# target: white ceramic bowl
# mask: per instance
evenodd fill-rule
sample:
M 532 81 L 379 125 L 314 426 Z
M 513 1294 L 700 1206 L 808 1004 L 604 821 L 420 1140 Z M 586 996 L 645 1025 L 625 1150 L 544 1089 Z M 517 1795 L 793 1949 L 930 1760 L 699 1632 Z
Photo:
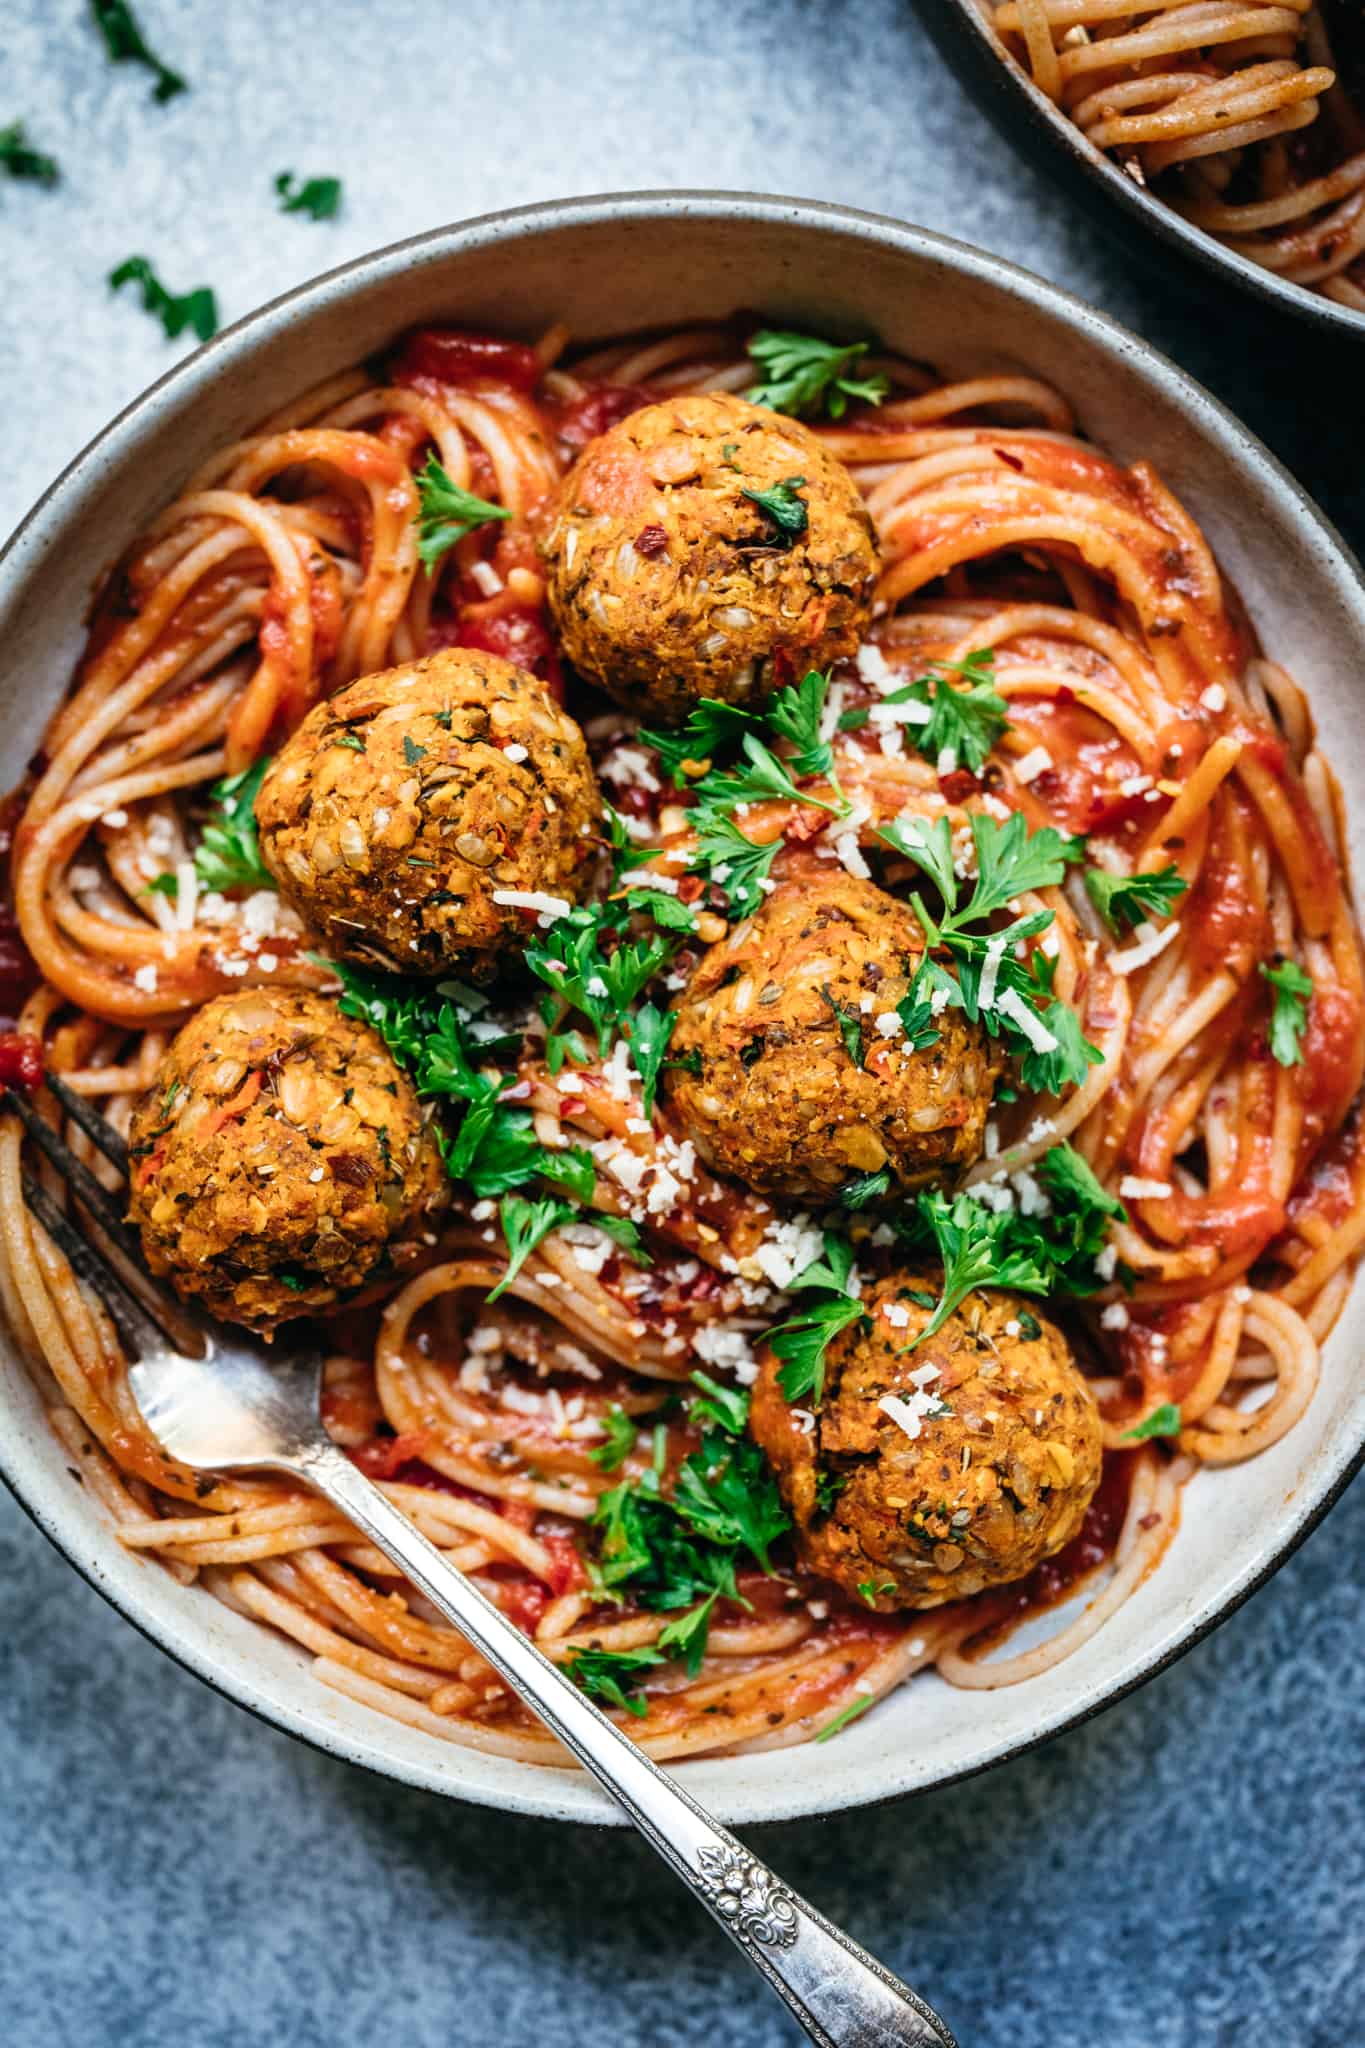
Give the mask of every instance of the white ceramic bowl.
M 261 309 L 190 358 L 119 416 L 50 489 L 0 556 L 0 777 L 15 781 L 79 654 L 82 615 L 102 570 L 205 457 L 304 388 L 366 355 L 410 323 L 436 317 L 528 336 L 561 319 L 582 339 L 757 307 L 784 325 L 880 334 L 889 345 L 960 375 L 1021 370 L 1052 380 L 1074 401 L 1086 432 L 1121 459 L 1149 458 L 1202 523 L 1268 646 L 1306 685 L 1351 807 L 1353 857 L 1365 832 L 1365 760 L 1357 681 L 1365 648 L 1365 586 L 1340 540 L 1277 462 L 1199 387 L 1100 314 L 999 260 L 891 221 L 807 203 L 717 193 L 593 198 L 506 213 L 438 231 L 351 264 Z M 871 1802 L 975 1772 L 1091 1714 L 1153 1674 L 1235 1608 L 1295 1547 L 1345 1485 L 1365 1447 L 1365 1379 L 1355 1371 L 1365 1312 L 1353 1299 L 1327 1347 L 1323 1385 L 1300 1425 L 1261 1458 L 1193 1482 L 1180 1532 L 1163 1565 L 1079 1654 L 1029 1684 L 995 1693 L 953 1691 L 931 1674 L 917 1679 L 827 1746 L 685 1765 L 680 1775 L 700 1799 L 731 1821 L 776 1820 Z M 0 1466 L 22 1504 L 83 1575 L 165 1651 L 235 1700 L 317 1746 L 412 1784 L 493 1806 L 560 1819 L 611 1821 L 615 1810 L 583 1776 L 519 1766 L 405 1728 L 321 1687 L 299 1651 L 121 1547 L 92 1496 L 72 1482 L 27 1373 L 8 1345 L 0 1345 Z

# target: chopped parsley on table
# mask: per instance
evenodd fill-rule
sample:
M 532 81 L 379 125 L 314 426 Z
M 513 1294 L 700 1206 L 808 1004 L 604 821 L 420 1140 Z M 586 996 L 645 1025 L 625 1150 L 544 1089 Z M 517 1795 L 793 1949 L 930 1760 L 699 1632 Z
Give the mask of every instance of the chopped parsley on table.
M 342 181 L 333 176 L 308 179 L 300 185 L 291 171 L 278 173 L 274 181 L 274 188 L 281 201 L 280 210 L 285 213 L 305 213 L 315 221 L 329 220 L 336 216 L 340 208 L 342 193 Z
M 10 177 L 47 186 L 55 185 L 60 180 L 60 170 L 56 159 L 37 150 L 30 145 L 22 122 L 16 122 L 0 129 L 0 166 Z
M 162 61 L 149 46 L 138 24 L 128 0 L 91 0 L 91 11 L 111 60 L 115 62 L 132 61 L 151 71 L 154 81 L 153 100 L 163 104 L 188 89 L 186 80 Z
M 147 258 L 137 255 L 126 259 L 108 274 L 108 283 L 115 292 L 130 282 L 140 287 L 143 309 L 159 320 L 168 339 L 176 339 L 188 328 L 204 343 L 218 331 L 218 316 L 215 295 L 211 288 L 200 287 L 183 296 L 170 293 L 156 275 Z
M 867 340 L 846 344 L 831 343 L 799 332 L 764 329 L 752 335 L 746 349 L 761 371 L 761 379 L 744 394 L 751 402 L 799 417 L 823 414 L 836 421 L 844 416 L 850 401 L 880 405 L 890 390 L 889 380 L 881 373 L 861 378 L 852 374 L 871 345 Z

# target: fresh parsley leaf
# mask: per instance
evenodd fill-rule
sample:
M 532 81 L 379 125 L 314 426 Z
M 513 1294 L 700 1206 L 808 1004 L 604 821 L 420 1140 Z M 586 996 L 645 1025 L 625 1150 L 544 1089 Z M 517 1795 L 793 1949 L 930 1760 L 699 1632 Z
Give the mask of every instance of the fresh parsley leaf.
M 55 159 L 29 146 L 23 122 L 16 122 L 0 130 L 0 165 L 12 178 L 51 187 L 59 181 L 60 169 Z
M 594 1226 L 600 1229 L 618 1243 L 632 1263 L 641 1267 L 650 1267 L 654 1262 L 645 1246 L 638 1226 L 630 1217 L 613 1215 L 596 1210 L 590 1219 Z
M 578 1212 L 573 1206 L 553 1197 L 535 1200 L 509 1194 L 500 1203 L 500 1218 L 509 1253 L 508 1265 L 502 1278 L 486 1297 L 490 1301 L 499 1298 L 519 1273 L 532 1251 L 560 1224 L 574 1219 Z
M 466 1180 L 472 1192 L 480 1199 L 498 1197 L 539 1177 L 560 1185 L 581 1202 L 590 1201 L 596 1178 L 591 1155 L 581 1147 L 549 1150 L 538 1142 L 530 1112 L 497 1103 L 463 1172 L 455 1175 Z
M 274 181 L 274 188 L 281 200 L 280 210 L 285 213 L 306 213 L 315 221 L 333 219 L 339 211 L 342 195 L 342 181 L 334 176 L 309 179 L 298 187 L 293 172 L 285 171 L 278 174 Z
M 877 836 L 886 845 L 921 869 L 934 882 L 949 915 L 955 911 L 958 900 L 958 881 L 954 867 L 951 826 L 945 816 L 932 821 L 916 816 L 909 819 L 899 819 L 880 829 Z
M 1114 874 L 1098 868 L 1087 868 L 1084 875 L 1086 889 L 1099 912 L 1111 929 L 1117 933 L 1125 924 L 1132 928 L 1152 916 L 1169 917 L 1178 898 L 1188 890 L 1175 865 L 1171 864 L 1159 871 L 1126 875 Z
M 675 895 L 661 889 L 650 888 L 647 878 L 627 885 L 626 900 L 632 912 L 647 914 L 663 929 L 689 933 L 696 929 L 696 920 L 692 908 Z
M 704 1398 L 693 1401 L 690 1412 L 693 1417 L 704 1417 L 732 1434 L 741 1435 L 747 1426 L 750 1406 L 750 1396 L 744 1388 L 723 1386 L 701 1370 L 696 1370 L 689 1376 Z
M 1044 1052 L 1036 1050 L 1022 1033 L 1006 1035 L 1012 1049 L 1018 1052 L 1020 1076 L 1026 1089 L 1058 1096 L 1066 1088 L 1083 1080 L 1089 1066 L 1103 1063 L 1103 1054 L 1085 1039 L 1079 1015 L 1059 999 L 1054 999 L 1039 1011 L 1040 1021 L 1056 1042 L 1052 1050 Z
M 630 1020 L 630 1058 L 641 1080 L 641 1099 L 647 1116 L 655 1115 L 655 1095 L 659 1089 L 659 1077 L 677 1018 L 676 1010 L 659 1010 L 658 1004 L 641 1004 Z
M 895 1581 L 877 1581 L 869 1579 L 858 1583 L 857 1588 L 858 1595 L 871 1607 L 875 1607 L 876 1599 L 890 1595 L 896 1591 Z
M 850 1211 L 858 1211 L 885 1197 L 890 1190 L 891 1178 L 888 1168 L 857 1176 L 840 1187 L 837 1198 L 840 1207 Z
M 830 682 L 829 673 L 811 669 L 799 683 L 786 686 L 775 694 L 767 710 L 767 722 L 773 731 L 791 742 L 794 749 L 790 767 L 800 776 L 829 775 L 833 760 L 832 746 L 821 738 L 820 733 Z
M 1049 1291 L 1050 1273 L 1034 1245 L 1013 1242 L 1011 1211 L 1000 1215 L 961 1193 L 951 1202 L 938 1190 L 918 1196 L 918 1213 L 933 1235 L 944 1271 L 943 1291 L 933 1316 L 907 1348 L 912 1350 L 935 1334 L 971 1293 L 982 1286 L 1006 1287 L 1041 1295 Z
M 763 372 L 762 380 L 746 392 L 751 402 L 797 416 L 825 411 L 835 421 L 844 416 L 850 399 L 879 406 L 890 391 L 889 380 L 881 373 L 860 380 L 850 374 L 871 345 L 867 340 L 841 346 L 793 331 L 763 330 L 751 336 L 746 349 Z
M 720 1546 L 748 1549 L 764 1572 L 770 1572 L 769 1544 L 791 1526 L 773 1474 L 759 1446 L 748 1438 L 733 1438 L 721 1430 L 704 1432 L 700 1449 L 685 1460 L 678 1474 L 672 1505 L 678 1516 L 697 1534 Z
M 635 1690 L 644 1671 L 666 1661 L 659 1649 L 647 1647 L 618 1652 L 589 1649 L 575 1651 L 562 1667 L 589 1696 L 606 1704 L 624 1709 L 637 1718 L 643 1718 L 648 1712 L 647 1702 L 637 1697 Z
M 900 1020 L 907 1049 L 914 1051 L 928 1050 L 937 1043 L 941 1035 L 937 1025 L 933 997 L 937 989 L 944 987 L 948 1002 L 956 1006 L 960 999 L 957 985 L 947 971 L 927 957 L 922 963 L 906 996 L 897 1005 L 896 1013 Z
M 689 1677 L 694 1678 L 699 1674 L 705 1656 L 712 1613 L 720 1592 L 712 1591 L 698 1608 L 665 1625 L 657 1639 L 657 1647 L 662 1653 L 675 1655 L 684 1661 Z
M 138 255 L 127 258 L 108 274 L 108 283 L 115 292 L 128 282 L 140 286 L 143 309 L 158 318 L 168 339 L 176 339 L 188 328 L 204 343 L 217 332 L 218 318 L 215 295 L 211 288 L 201 287 L 181 296 L 171 294 L 156 276 L 148 259 Z
M 1041 1296 L 1057 1293 L 1085 1297 L 1101 1285 L 1094 1264 L 1105 1243 L 1110 1221 L 1125 1219 L 1121 1203 L 1101 1187 L 1085 1159 L 1066 1143 L 1052 1147 L 1038 1164 L 1037 1175 L 1053 1201 L 1049 1215 L 1028 1217 L 1017 1211 L 996 1212 L 964 1192 L 950 1202 L 941 1192 L 921 1193 L 907 1233 L 912 1243 L 932 1243 L 944 1267 L 944 1287 L 931 1320 L 909 1348 L 913 1348 L 936 1332 L 970 1293 L 984 1287 L 1008 1288 Z
M 743 764 L 728 772 L 712 771 L 695 785 L 698 801 L 714 812 L 731 813 L 737 804 L 773 800 L 813 806 L 837 814 L 841 806 L 800 790 L 785 764 L 750 731 L 742 739 Z
M 579 1010 L 592 1025 L 603 1053 L 645 986 L 673 955 L 677 940 L 661 933 L 646 940 L 618 944 L 610 953 L 603 951 L 602 939 L 613 932 L 623 908 L 580 906 L 555 922 L 545 934 L 526 947 L 526 965 L 571 1009 Z
M 816 1742 L 823 1742 L 830 1739 L 875 1704 L 872 1695 L 863 1694 L 856 1697 L 828 1723 L 816 1733 L 813 1739 Z
M 1123 1433 L 1123 1441 L 1145 1441 L 1157 1438 L 1169 1438 L 1178 1436 L 1183 1425 L 1181 1410 L 1177 1404 L 1168 1402 L 1157 1407 L 1132 1429 Z
M 204 889 L 222 892 L 235 889 L 276 890 L 275 880 L 261 859 L 254 806 L 270 760 L 264 755 L 246 769 L 215 784 L 209 792 L 213 810 L 193 859 L 197 877 Z
M 758 507 L 773 524 L 775 545 L 788 549 L 806 531 L 808 523 L 808 506 L 797 494 L 807 481 L 803 475 L 791 475 L 764 491 L 758 491 L 742 486 L 742 494 Z
M 789 1291 L 796 1292 L 817 1289 L 828 1289 L 840 1293 L 850 1293 L 854 1262 L 854 1248 L 847 1238 L 831 1230 L 823 1232 L 823 1248 L 821 1253 L 798 1272 L 789 1284 Z
M 1067 860 L 1076 859 L 1078 841 L 1047 826 L 1031 833 L 1022 814 L 1014 811 L 1004 824 L 982 811 L 971 815 L 971 827 L 977 855 L 978 877 L 973 895 L 957 921 L 962 924 L 987 920 L 1024 893 L 1058 885 L 1064 880 Z
M 780 837 L 763 844 L 751 840 L 722 812 L 704 812 L 697 825 L 696 847 L 689 865 L 690 871 L 707 875 L 713 884 L 724 891 L 732 914 L 738 919 L 752 915 L 766 893 L 762 885 L 769 878 L 772 865 L 783 843 Z
M 501 1100 L 511 1078 L 488 1064 L 518 1042 L 498 1032 L 479 1034 L 469 1015 L 438 989 L 338 963 L 319 961 L 342 980 L 340 1011 L 370 1024 L 411 1075 L 420 1097 L 464 1103 L 464 1115 L 453 1137 L 436 1128 L 450 1177 L 464 1181 L 478 1198 L 498 1198 L 541 1178 L 561 1186 L 579 1202 L 590 1202 L 596 1177 L 590 1153 L 575 1146 L 550 1151 L 537 1140 L 530 1111 Z
M 151 72 L 155 80 L 153 99 L 163 104 L 188 88 L 184 78 L 164 64 L 148 46 L 127 0 L 91 0 L 91 10 L 111 61 L 131 61 L 141 64 Z
M 656 849 L 651 846 L 638 846 L 632 839 L 624 818 L 610 803 L 604 800 L 603 815 L 607 830 L 607 842 L 611 850 L 614 870 L 618 875 L 632 870 L 654 858 Z M 438 715 L 438 723 L 443 722 Z
M 767 1333 L 767 1341 L 781 1364 L 777 1379 L 787 1401 L 796 1402 L 809 1397 L 817 1405 L 822 1397 L 827 1349 L 832 1340 L 863 1314 L 859 1301 L 842 1295 L 830 1295 L 801 1310 Z
M 712 1592 L 743 1605 L 735 1577 L 735 1545 L 716 1546 L 692 1533 L 671 1502 L 660 1495 L 657 1470 L 651 1467 L 638 1482 L 626 1480 L 599 1499 L 592 1524 L 604 1532 L 594 1574 L 605 1597 L 618 1598 L 625 1589 L 640 1606 L 653 1610 L 668 1610 L 691 1606 Z
M 694 706 L 683 726 L 675 731 L 640 729 L 638 740 L 657 752 L 662 766 L 679 787 L 705 773 L 715 755 L 725 750 L 753 728 L 755 720 L 742 708 L 717 699 L 703 698 Z
M 1083 1295 L 1093 1292 L 1098 1284 L 1093 1263 L 1105 1246 L 1110 1221 L 1127 1221 L 1122 1202 L 1103 1188 L 1086 1159 L 1066 1142 L 1052 1146 L 1038 1163 L 1037 1175 L 1052 1202 L 1052 1215 L 1036 1220 L 1039 1235 L 1045 1240 L 1056 1286 L 1067 1293 Z M 1018 1218 L 1021 1225 L 1030 1219 Z
M 469 533 L 490 522 L 510 520 L 511 510 L 485 500 L 455 484 L 435 454 L 431 453 L 417 479 L 419 498 L 417 554 L 428 569 L 434 569 L 448 551 Z
M 638 1434 L 636 1422 L 618 1405 L 614 1405 L 603 1420 L 605 1435 L 604 1442 L 588 1453 L 590 1460 L 605 1472 L 614 1471 L 624 1462 L 634 1447 Z
M 179 881 L 177 873 L 173 871 L 167 871 L 158 875 L 146 884 L 142 893 L 150 895 L 163 895 L 173 903 L 178 901 Z
M 865 1065 L 863 1020 L 860 1012 L 842 1005 L 837 1001 L 826 983 L 819 992 L 835 1019 L 846 1053 L 856 1068 L 863 1069 Z
M 1273 1058 L 1282 1066 L 1288 1067 L 1303 1063 L 1302 1038 L 1308 1022 L 1308 1003 L 1314 988 L 1313 979 L 1291 960 L 1285 958 L 1272 966 L 1262 963 L 1258 971 L 1274 992 L 1270 1034 L 1270 1046 Z
M 933 664 L 925 675 L 883 700 L 888 703 L 917 702 L 930 710 L 928 722 L 908 729 L 919 752 L 935 763 L 950 755 L 953 767 L 966 767 L 974 774 L 980 773 L 994 745 L 1009 723 L 1008 705 L 995 689 L 993 648 L 974 654 L 961 664 Z M 952 677 L 961 678 L 963 687 L 952 681 Z

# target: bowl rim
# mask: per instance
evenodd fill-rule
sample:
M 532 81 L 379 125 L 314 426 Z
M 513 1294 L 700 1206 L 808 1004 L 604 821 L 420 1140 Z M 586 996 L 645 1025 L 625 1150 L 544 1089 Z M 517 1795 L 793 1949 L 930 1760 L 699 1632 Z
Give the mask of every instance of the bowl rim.
M 1028 122 L 1029 136 L 1055 176 L 1066 176 L 1061 152 L 1092 189 L 1120 208 L 1144 237 L 1153 237 L 1205 272 L 1205 282 L 1227 280 L 1282 318 L 1286 316 L 1335 339 L 1365 340 L 1365 314 L 1280 276 L 1232 250 L 1128 176 L 1055 105 L 1005 49 L 975 0 L 932 0 L 917 0 L 919 15 L 942 45 L 939 29 L 970 39 L 966 55 L 978 93 L 1012 142 L 1020 142 L 1019 120 Z
M 1124 358 L 1179 403 L 1197 432 L 1212 435 L 1243 466 L 1258 470 L 1358 589 L 1365 618 L 1365 576 L 1352 551 L 1293 475 L 1225 406 L 1171 360 L 1101 311 L 1006 259 L 888 216 L 819 201 L 725 190 L 659 189 L 587 195 L 502 209 L 422 232 L 342 263 L 255 308 L 175 365 L 127 404 L 70 460 L 0 547 L 0 599 L 18 549 L 127 426 L 152 419 L 167 393 L 185 393 L 269 343 L 281 315 L 319 307 L 345 286 L 381 284 L 415 254 L 446 255 L 491 241 L 508 243 L 566 226 L 592 226 L 615 220 L 636 225 L 676 217 L 776 224 L 837 234 L 946 267 L 1056 319 L 1098 352 Z M 415 1788 L 532 1817 L 624 1826 L 626 1816 L 585 1801 L 589 1789 L 567 1772 L 527 1767 L 512 1790 L 457 1779 L 414 1758 L 377 1758 L 341 1729 L 324 1729 L 262 1679 L 254 1683 L 227 1675 L 211 1647 L 148 1599 L 109 1583 L 101 1564 L 111 1535 L 98 1517 L 88 1544 L 62 1528 L 59 1500 L 24 1484 L 22 1439 L 0 1430 L 0 1476 L 25 1512 L 83 1578 L 149 1641 L 224 1697 L 309 1746 Z M 1365 1463 L 1364 1429 L 1358 1442 L 1348 1432 L 1324 1469 L 1305 1476 L 1218 1596 L 1205 1596 L 1182 1621 L 1069 1707 L 1048 1711 L 1020 1738 L 981 1746 L 976 1755 L 930 1778 L 842 1790 L 835 1804 L 819 1795 L 814 1778 L 763 1796 L 712 1802 L 722 1817 L 742 1822 L 783 1822 L 892 1801 L 973 1777 L 1089 1720 L 1163 1671 L 1238 1609 L 1304 1542 Z M 15 588 L 22 588 L 25 572 L 19 561 Z

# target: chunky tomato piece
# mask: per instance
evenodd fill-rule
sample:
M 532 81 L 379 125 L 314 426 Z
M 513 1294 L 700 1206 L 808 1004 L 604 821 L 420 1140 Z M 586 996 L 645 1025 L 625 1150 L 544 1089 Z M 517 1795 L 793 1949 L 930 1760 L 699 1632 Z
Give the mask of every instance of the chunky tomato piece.
M 404 337 L 391 361 L 390 375 L 395 383 L 406 384 L 425 377 L 453 386 L 480 379 L 502 382 L 529 394 L 540 380 L 541 366 L 534 350 L 524 344 L 452 328 L 418 328 Z

